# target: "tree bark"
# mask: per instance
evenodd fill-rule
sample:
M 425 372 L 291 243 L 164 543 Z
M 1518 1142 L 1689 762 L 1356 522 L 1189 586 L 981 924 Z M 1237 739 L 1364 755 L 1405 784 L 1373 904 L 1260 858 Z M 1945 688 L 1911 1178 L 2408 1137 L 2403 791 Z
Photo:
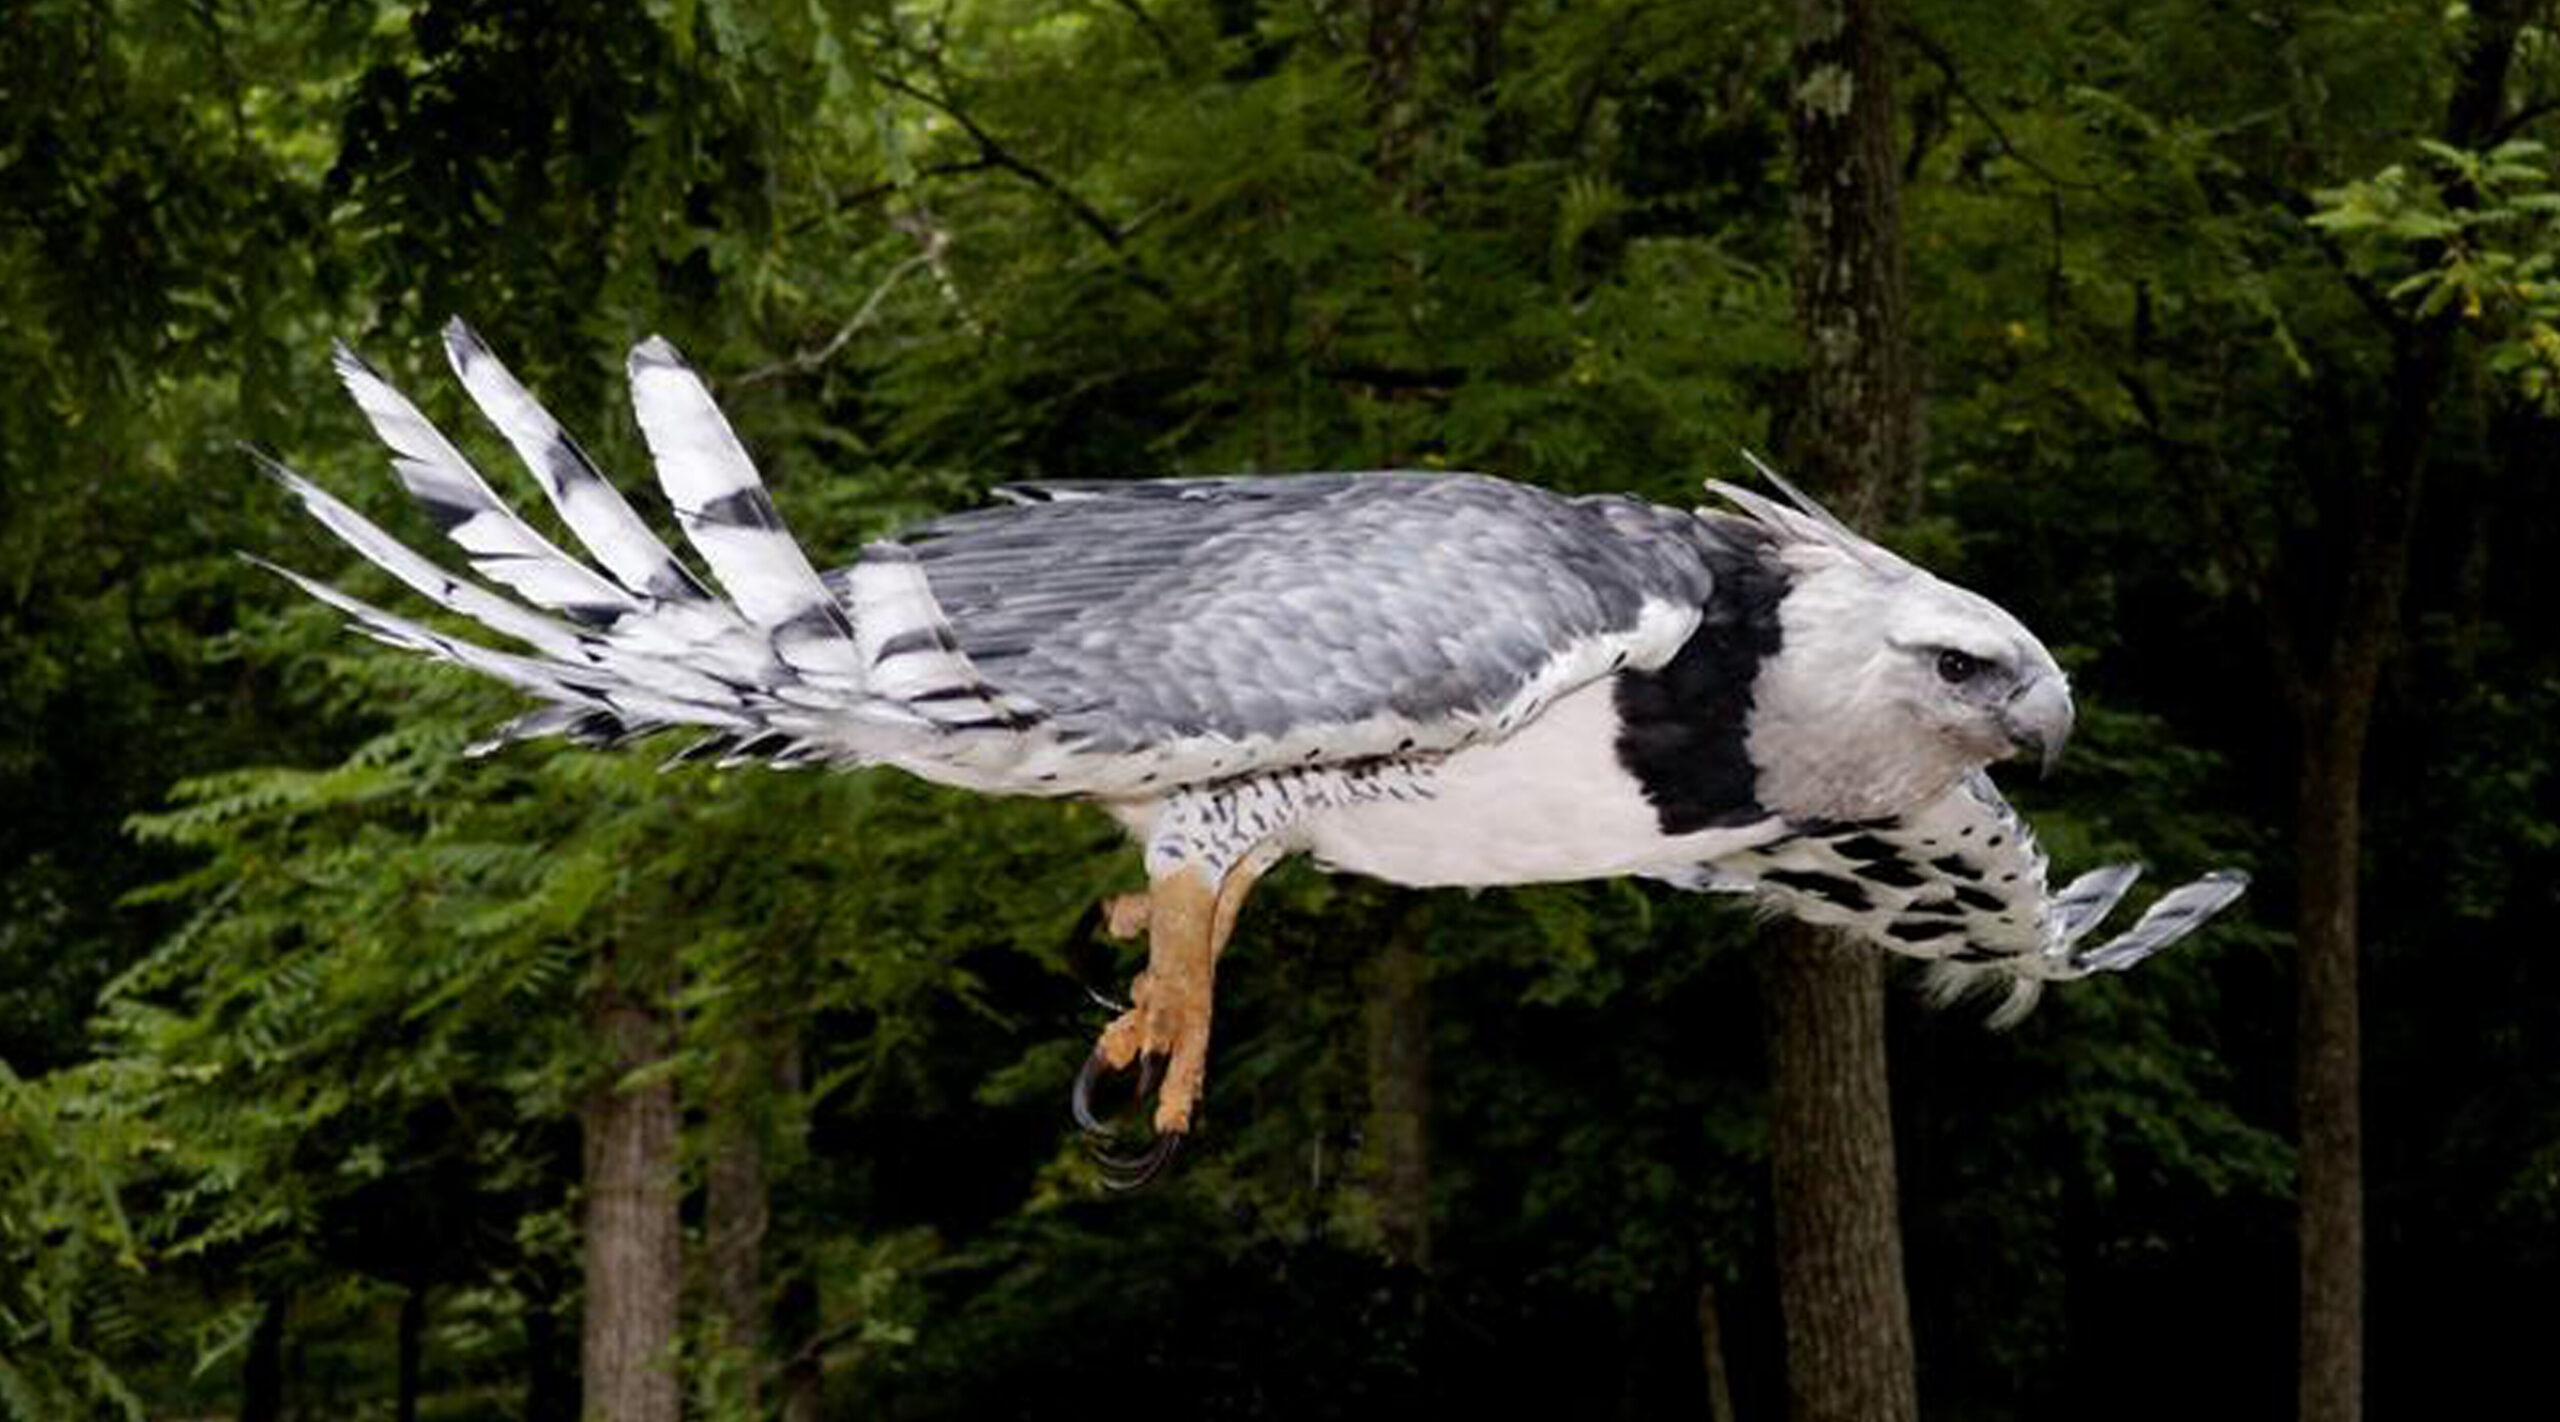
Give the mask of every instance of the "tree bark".
M 1721 1305 L 1715 1285 L 1710 1281 L 1700 1285 L 1697 1302 L 1699 1338 L 1710 1422 L 1737 1422 L 1731 1387 L 1729 1364 L 1723 1338 Z
M 1430 12 L 1430 0 L 1371 0 L 1366 43 L 1368 66 L 1368 93 L 1377 128 L 1373 165 L 1381 185 L 1400 209 L 1412 211 L 1415 197 L 1410 185 L 1411 166 L 1422 118 L 1416 88 L 1421 37 Z
M 2297 1393 L 2299 1422 L 2360 1422 L 2363 1402 L 2365 1288 L 2360 1049 L 2360 797 L 2374 703 L 2399 634 L 2428 455 L 2453 367 L 2457 322 L 2451 312 L 2395 324 L 2386 420 L 2371 469 L 2349 484 L 2338 580 L 2311 599 L 2309 625 L 2271 627 L 2298 728 L 2296 804 L 2297 1104 L 2300 1300 Z M 2521 0 L 2486 0 L 2472 9 L 2471 35 L 2448 103 L 2444 141 L 2465 149 L 2487 142 L 2503 115 L 2508 80 L 2527 7 Z M 2318 645 L 2316 657 L 2286 664 L 2286 648 Z M 2324 640 L 2316 618 L 2331 617 Z
M 729 1355 L 737 1382 L 730 1400 L 742 1405 L 745 1416 L 760 1416 L 766 1333 L 763 1294 L 762 1247 L 771 1221 L 763 1129 L 765 1078 L 769 1076 L 760 1043 L 742 1043 L 724 1066 L 719 1100 L 713 1102 L 704 1202 L 705 1286 L 720 1345 Z
M 2298 1404 L 2301 1422 L 2351 1422 L 2362 1415 L 2363 1229 L 2358 968 L 2359 803 L 2363 761 L 2362 702 L 2349 698 L 2303 709 L 2296 822 L 2298 1011 L 2296 1098 L 2299 1159 L 2300 1345 Z
M 1797 0 L 1790 105 L 1793 301 L 1808 361 L 1806 398 L 1787 445 L 1797 475 L 1825 493 L 1853 526 L 1917 512 L 1919 420 L 1912 355 L 1895 145 L 1894 97 L 1884 0 Z
M 1365 1137 L 1371 1161 L 1383 1242 L 1388 1258 L 1401 1265 L 1428 1270 L 1431 1256 L 1429 1149 L 1430 1071 L 1427 960 L 1412 931 L 1413 913 L 1408 907 L 1372 965 L 1365 1023 L 1370 1102 Z
M 1762 962 L 1771 1070 L 1771 1168 L 1776 1220 L 1776 1254 L 1790 1416 L 1796 1422 L 1917 1422 L 1915 1358 L 1904 1279 L 1884 1042 L 1882 964 L 1875 952 L 1818 929 L 1791 925 L 1763 949 Z
M 1387 914 L 1392 928 L 1370 969 L 1364 1027 L 1370 1099 L 1365 1135 L 1384 1249 L 1394 1263 L 1422 1270 L 1430 1263 L 1430 1162 L 1428 1148 L 1430 1082 L 1428 965 L 1418 939 L 1416 896 L 1401 892 Z M 1431 12 L 1431 0 L 1370 0 L 1366 40 L 1368 100 L 1376 128 L 1372 165 L 1383 204 L 1404 217 L 1420 212 L 1422 198 L 1413 170 L 1425 118 L 1418 90 L 1423 35 Z M 1394 251 L 1397 316 L 1421 351 L 1424 267 L 1418 250 Z M 1382 452 L 1389 467 L 1407 463 L 1411 451 L 1395 447 Z
M 775 1328 L 790 1352 L 778 1376 L 780 1422 L 819 1422 L 824 1410 L 825 1378 L 822 1351 L 808 1346 L 823 1330 L 821 1295 L 811 1270 L 805 1265 L 790 1270 L 780 1287 L 775 1309 Z M 805 1090 L 805 1057 L 796 1028 L 779 1040 L 772 1064 L 776 1091 L 781 1097 L 796 1100 Z M 796 1158 L 805 1155 L 806 1114 L 795 1110 L 790 1123 L 794 1135 L 787 1138 Z
M 622 1084 L 630 1073 L 667 1059 L 671 1032 L 662 1010 L 639 992 L 609 957 L 588 1006 L 591 1028 L 605 1048 L 608 1078 L 590 1093 L 583 1108 L 585 1313 L 582 1342 L 583 1415 L 598 1422 L 679 1422 L 680 1394 L 674 1365 L 681 1289 L 677 1103 L 673 1079 L 665 1075 L 635 1087 Z
M 1477 113 L 1480 126 L 1479 159 L 1485 168 L 1496 169 L 1509 165 L 1516 147 L 1516 124 L 1500 102 L 1500 84 L 1504 71 L 1504 40 L 1513 0 L 1473 0 L 1468 17 L 1470 102 Z
M 1772 1183 L 1789 1412 L 1796 1422 L 1912 1422 L 1917 1416 L 1914 1350 L 1903 1273 L 1884 1031 L 1882 965 L 1874 953 L 1807 926 L 1775 930 L 1761 960 L 1771 1076 Z M 1790 104 L 1794 300 L 1807 354 L 1805 397 L 1787 453 L 1798 477 L 1835 500 L 1854 522 L 1909 511 L 1918 497 L 1918 426 L 1910 352 L 1886 17 L 1878 0 L 1798 0 Z

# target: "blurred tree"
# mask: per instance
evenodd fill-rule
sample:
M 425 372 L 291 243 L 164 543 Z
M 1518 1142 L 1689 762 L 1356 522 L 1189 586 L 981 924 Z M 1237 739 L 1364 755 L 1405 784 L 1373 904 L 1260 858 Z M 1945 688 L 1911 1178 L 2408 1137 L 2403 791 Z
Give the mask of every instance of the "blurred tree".
M 2288 712 L 2272 752 L 2286 764 L 2298 991 L 2293 1113 L 2301 1144 L 2297 1409 L 2304 1418 L 2361 1416 L 2366 1252 L 2360 973 L 2366 755 L 2408 609 L 2427 489 L 2446 459 L 2446 402 L 2479 398 L 2477 362 L 2511 371 L 2526 394 L 2537 388 L 2536 323 L 2549 326 L 2523 252 L 2449 217 L 2391 226 L 2383 211 L 2470 210 L 2482 201 L 2459 163 L 2443 170 L 2440 194 L 2411 203 L 2405 169 L 2375 186 L 2326 187 L 2430 133 L 2444 153 L 2490 148 L 2535 114 L 2517 58 L 2525 7 L 2343 11 L 2243 19 L 2172 6 L 2142 21 L 2058 4 L 2011 50 L 1950 16 L 1926 22 L 2020 68 L 1980 68 L 1934 37 L 1918 41 L 1945 84 L 1943 104 L 1972 114 L 1973 138 L 1952 148 L 1953 192 L 2005 192 L 2004 226 L 1974 238 L 2014 245 L 2021 230 L 2042 229 L 2041 292 L 2010 286 L 2007 307 L 1966 298 L 1961 307 L 2018 349 L 2000 402 L 2017 408 L 2016 433 L 2093 420 L 2142 442 L 2138 474 L 2100 454 L 2110 480 L 2143 479 L 2141 503 L 2173 521 L 2184 566 L 2251 631 L 2257 655 L 2241 670 Z M 2367 46 L 2387 35 L 2422 37 L 2400 48 L 2427 61 L 2423 84 L 2366 77 Z M 2053 44 L 2112 58 L 2079 88 L 2046 79 Z M 2063 462 L 1995 437 L 2000 457 Z M 2384 245 L 2402 269 L 2377 280 L 2370 254 Z M 2170 77 L 2207 70 L 2218 76 L 2209 95 Z M 1995 112 L 1989 94 L 2041 96 Z M 1981 291 L 1950 275 L 1949 296 Z
M 1770 1064 L 1771 1191 L 1776 1214 L 1777 1282 L 1785 1329 L 1788 1416 L 1800 1422 L 1917 1418 L 1918 1404 L 1909 1302 L 1905 1287 L 1884 1012 L 1884 964 L 1874 952 L 1826 930 L 1790 924 L 1772 931 L 1762 964 Z M 1889 513 L 1907 513 L 1916 499 L 1921 461 L 1908 323 L 1889 12 L 1878 0 L 1803 0 L 1796 6 L 1788 109 L 1795 311 L 1807 358 L 1802 407 L 1790 423 L 1789 464 L 1856 524 L 1872 526 Z
M 1430 1268 L 1431 1247 L 1429 966 L 1415 916 L 1422 910 L 1411 894 L 1399 894 L 1382 936 L 1374 942 L 1365 1019 L 1368 1095 L 1365 1140 L 1381 1243 L 1390 1261 L 1419 1271 Z M 1416 171 L 1417 157 L 1438 136 L 1429 130 L 1422 68 L 1433 15 L 1430 0 L 1370 0 L 1366 36 L 1365 96 L 1375 137 L 1371 157 L 1392 271 L 1388 280 L 1395 332 L 1417 368 L 1436 365 L 1427 273 L 1421 243 L 1426 175 Z M 1415 451 L 1391 445 L 1376 451 L 1380 467 L 1406 467 Z M 1428 387 L 1379 392 L 1385 398 L 1413 399 Z M 1478 43 L 1500 44 L 1498 34 Z

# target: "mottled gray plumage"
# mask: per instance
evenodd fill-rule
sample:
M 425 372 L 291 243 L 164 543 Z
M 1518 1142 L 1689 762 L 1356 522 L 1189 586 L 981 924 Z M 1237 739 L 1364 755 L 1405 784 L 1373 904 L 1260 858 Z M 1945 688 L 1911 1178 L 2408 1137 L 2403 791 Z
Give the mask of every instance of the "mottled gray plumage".
M 1207 735 L 1247 744 L 1323 725 L 1352 726 L 1400 717 L 1410 728 L 1329 749 L 1339 760 L 1392 751 L 1407 738 L 1441 750 L 1491 723 L 1567 645 L 1634 628 L 1647 600 L 1696 607 L 1712 592 L 1699 545 L 1716 535 L 1696 517 L 1615 497 L 1574 498 L 1472 474 L 1399 472 L 1024 486 L 1013 505 L 940 518 L 904 536 L 978 674 L 1039 706 L 1059 736 L 1093 752 L 1114 754 Z

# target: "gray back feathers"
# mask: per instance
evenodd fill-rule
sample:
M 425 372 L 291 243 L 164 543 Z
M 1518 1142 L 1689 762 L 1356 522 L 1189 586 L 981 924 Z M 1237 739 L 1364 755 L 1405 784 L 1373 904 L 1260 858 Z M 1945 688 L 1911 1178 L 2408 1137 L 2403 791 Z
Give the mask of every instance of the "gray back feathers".
M 1241 742 L 1391 717 L 1413 723 L 1426 744 L 1451 745 L 1510 702 L 1566 648 L 1634 627 L 1648 600 L 1695 608 L 1711 591 L 1694 517 L 1618 499 L 1578 499 L 1472 474 L 1313 474 L 1309 475 L 1036 486 L 1011 491 L 1017 504 L 937 519 L 904 537 L 946 613 L 958 647 L 986 678 L 1042 707 L 1060 733 L 1102 752 L 1203 735 Z

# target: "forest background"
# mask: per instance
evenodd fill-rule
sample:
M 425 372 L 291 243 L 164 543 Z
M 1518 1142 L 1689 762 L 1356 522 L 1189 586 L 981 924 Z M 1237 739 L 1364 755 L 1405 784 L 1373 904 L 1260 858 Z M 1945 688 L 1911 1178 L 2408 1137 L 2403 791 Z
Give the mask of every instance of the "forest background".
M 1716 0 L 819 0 L 9 1 L 0 7 L 0 1388 L 0 1416 L 571 1417 L 632 1393 L 668 1416 L 1364 1415 L 1417 1400 L 1585 1415 L 1767 1417 L 1789 1410 L 1756 927 L 1735 909 L 1626 883 L 1426 897 L 1289 869 L 1260 894 L 1224 984 L 1207 1127 L 1166 1185 L 1109 1199 L 1065 1120 L 1064 1090 L 1133 958 L 1093 939 L 1085 911 L 1136 871 L 1091 809 L 971 800 L 893 777 L 656 768 L 664 750 L 460 752 L 513 708 L 506 694 L 371 646 L 238 553 L 346 570 L 240 447 L 271 451 L 418 536 L 327 362 L 343 336 L 512 480 L 440 368 L 437 328 L 464 315 L 629 488 L 646 467 L 619 392 L 622 351 L 662 331 L 710 378 L 801 538 L 822 558 L 1013 479 L 1424 465 L 1691 503 L 1745 451 L 1800 447 L 1806 354 L 1790 306 L 1792 10 Z M 2010 786 L 2065 866 L 2134 854 L 2175 875 L 2238 862 L 2258 883 L 2234 917 L 2133 976 L 2069 988 L 2008 1034 L 1892 985 L 1884 1028 L 1918 1399 L 1931 1418 L 2436 1415 L 2542 1393 L 2560 1251 L 2560 740 L 2557 512 L 2560 56 L 2548 3 L 1912 2 L 1883 16 L 1923 457 L 1887 540 L 2020 613 L 2072 669 L 2084 726 L 2060 775 Z

